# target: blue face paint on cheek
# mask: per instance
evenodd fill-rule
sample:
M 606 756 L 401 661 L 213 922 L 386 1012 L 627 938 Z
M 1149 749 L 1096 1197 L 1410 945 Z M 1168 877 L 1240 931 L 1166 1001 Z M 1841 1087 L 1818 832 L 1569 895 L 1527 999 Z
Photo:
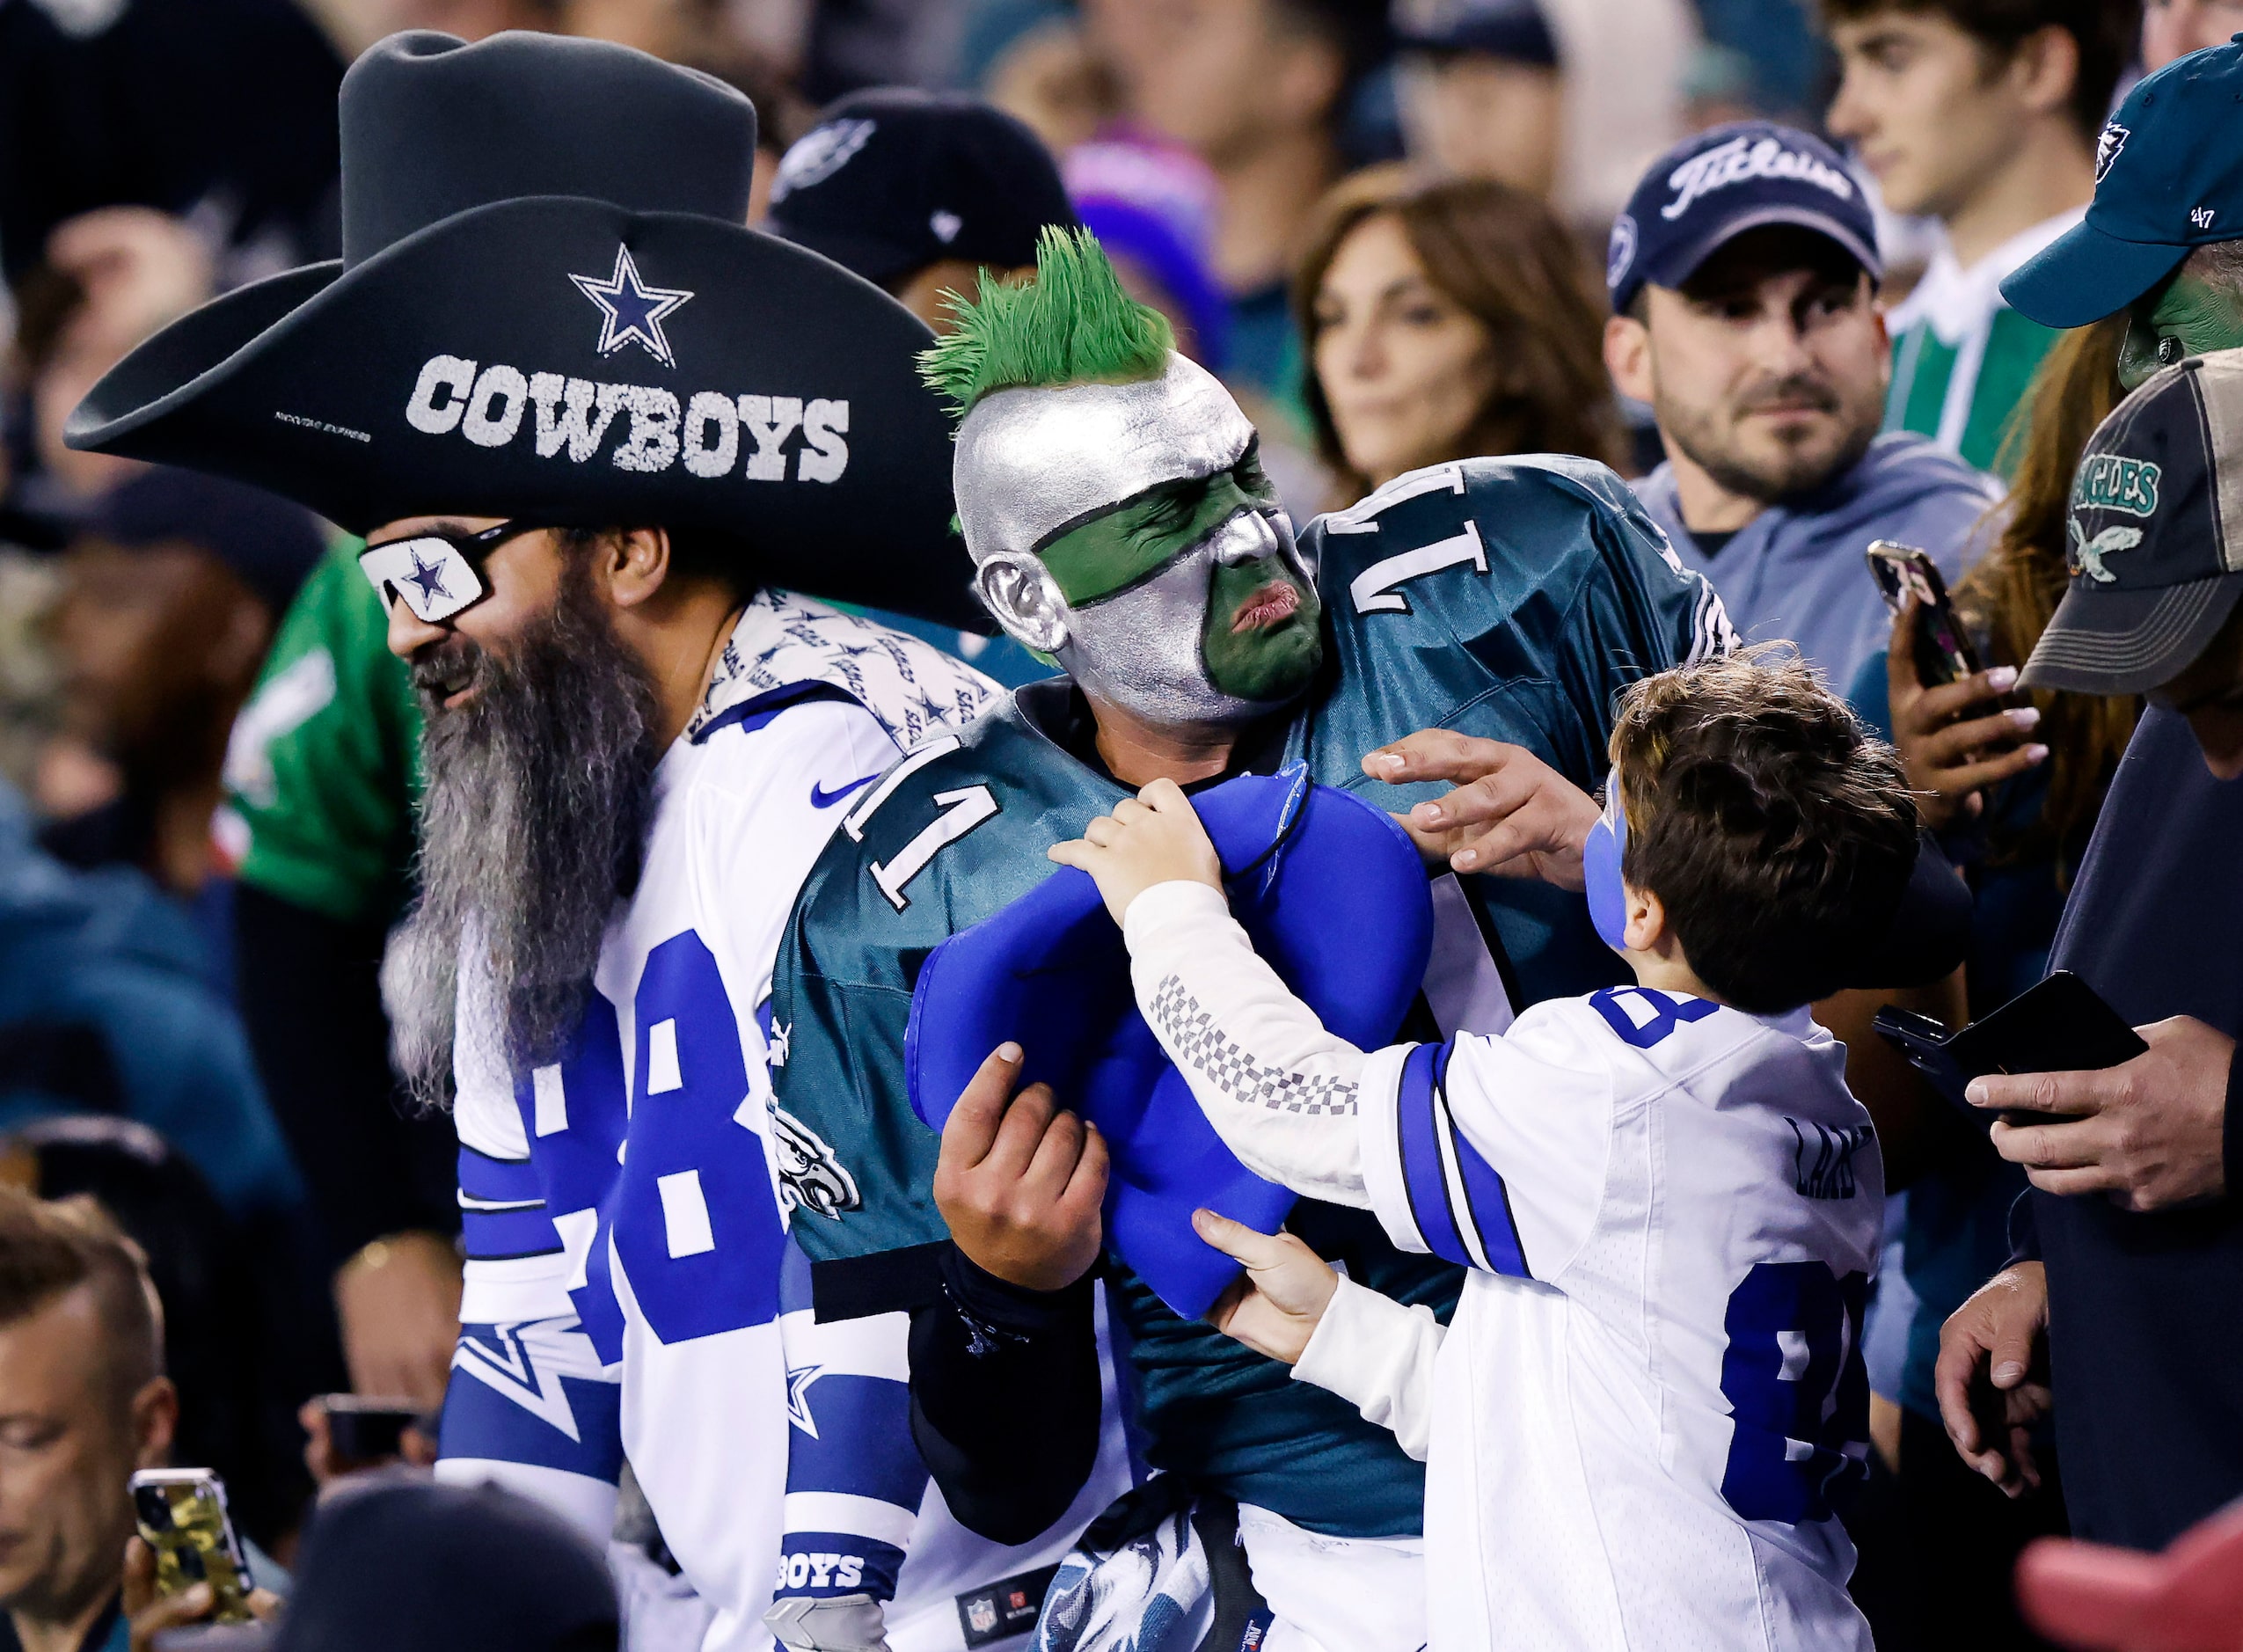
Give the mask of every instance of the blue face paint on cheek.
M 1626 951 L 1626 903 L 1621 872 L 1626 838 L 1626 820 L 1620 800 L 1620 786 L 1616 773 L 1608 778 L 1606 803 L 1602 816 L 1588 835 L 1583 852 L 1585 890 L 1592 923 L 1601 939 L 1616 951 Z

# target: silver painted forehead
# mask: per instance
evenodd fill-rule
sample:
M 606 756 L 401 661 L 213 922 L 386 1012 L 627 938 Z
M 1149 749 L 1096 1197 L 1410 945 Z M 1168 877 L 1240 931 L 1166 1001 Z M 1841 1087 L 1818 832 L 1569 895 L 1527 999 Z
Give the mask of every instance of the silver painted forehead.
M 976 563 L 1001 551 L 1027 552 L 1053 530 L 1168 480 L 1211 475 L 1235 464 L 1254 436 L 1253 427 L 1215 376 L 1173 352 L 1161 378 L 1127 384 L 998 391 L 976 403 L 959 427 L 953 461 L 953 486 L 964 540 Z

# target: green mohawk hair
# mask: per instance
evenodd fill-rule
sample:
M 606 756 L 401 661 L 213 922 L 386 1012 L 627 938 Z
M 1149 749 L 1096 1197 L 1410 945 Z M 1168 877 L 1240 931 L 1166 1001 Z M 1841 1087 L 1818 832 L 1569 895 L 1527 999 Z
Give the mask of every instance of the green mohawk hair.
M 1160 312 L 1129 296 L 1102 246 L 1089 230 L 1046 226 L 1040 236 L 1035 280 L 1023 284 L 988 282 L 975 303 L 951 294 L 946 301 L 959 322 L 954 331 L 919 355 L 922 380 L 952 404 L 953 417 L 960 419 L 985 395 L 1005 389 L 1055 387 L 1090 383 L 1122 384 L 1157 378 L 1165 371 L 1174 336 Z

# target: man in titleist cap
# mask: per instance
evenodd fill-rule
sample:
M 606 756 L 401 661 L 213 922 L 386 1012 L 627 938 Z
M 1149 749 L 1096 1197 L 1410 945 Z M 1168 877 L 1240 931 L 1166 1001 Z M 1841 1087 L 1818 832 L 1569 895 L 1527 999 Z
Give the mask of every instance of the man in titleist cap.
M 967 621 L 967 560 L 948 531 L 948 429 L 912 362 L 930 335 L 904 309 L 819 257 L 745 227 L 755 112 L 729 87 L 617 46 L 517 33 L 472 44 L 414 33 L 369 49 L 343 82 L 344 258 L 237 290 L 156 336 L 93 389 L 69 427 L 80 445 L 227 472 L 289 493 L 366 538 L 360 567 L 387 605 L 389 647 L 410 663 L 423 711 L 420 890 L 384 966 L 398 1065 L 420 1096 L 455 1106 L 468 1267 L 438 1474 L 507 1483 L 607 1538 L 625 1454 L 683 1574 L 712 1612 L 706 1647 L 959 1645 L 955 1590 L 1034 1569 L 1041 1551 L 994 1552 L 931 1509 L 905 1414 L 902 1318 L 829 1331 L 809 1323 L 773 1174 L 806 1150 L 769 1105 L 769 974 L 794 887 L 855 793 L 912 743 L 968 721 L 988 696 L 983 679 L 931 648 L 784 588 Z
M 1621 391 L 1652 404 L 1668 458 L 1637 490 L 1687 565 L 1707 575 L 1747 641 L 1786 637 L 1842 691 L 1887 639 L 1889 620 L 1860 554 L 1870 540 L 1885 537 L 1926 548 L 1950 579 L 1960 573 L 1971 527 L 1997 496 L 1991 482 L 1918 435 L 1879 433 L 1888 378 L 1888 344 L 1874 298 L 1883 271 L 1865 193 L 1835 151 L 1804 132 L 1757 121 L 1729 125 L 1684 141 L 1652 164 L 1611 231 L 1606 361 Z
M 2076 1536 L 2152 1550 L 2243 1492 L 2243 1327 L 2225 1307 L 2243 1293 L 2243 1129 L 2237 1125 L 2235 1038 L 2243 1032 L 2243 974 L 2234 944 L 2243 917 L 2233 848 L 2243 830 L 2243 349 L 2180 362 L 2152 376 L 2098 428 L 2078 469 L 2069 509 L 2069 587 L 2020 681 L 2099 695 L 2146 693 L 2150 702 L 2117 771 L 2055 939 L 2050 968 L 2077 972 L 2143 1034 L 2149 1052 L 2108 1070 L 1978 1078 L 1970 1100 L 2005 1117 L 1991 1128 L 1996 1150 L 2025 1167 L 2035 1189 L 2013 1217 L 2013 1261 L 1947 1319 L 1938 1364 L 1939 1400 L 1949 1434 L 1971 1466 L 2013 1491 L 2036 1476 L 2025 1429 L 2052 1402 L 2066 1508 Z

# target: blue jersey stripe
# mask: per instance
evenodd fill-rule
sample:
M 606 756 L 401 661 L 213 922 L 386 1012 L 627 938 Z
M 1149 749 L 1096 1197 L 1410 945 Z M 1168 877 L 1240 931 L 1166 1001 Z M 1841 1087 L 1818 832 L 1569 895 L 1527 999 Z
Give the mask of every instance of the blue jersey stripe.
M 457 1175 L 460 1191 L 470 1198 L 500 1203 L 511 1203 L 541 1200 L 546 1195 L 531 1160 L 515 1161 L 495 1159 L 463 1144 L 459 1150 Z
M 1400 1163 L 1412 1213 L 1420 1235 L 1433 1254 L 1465 1267 L 1475 1261 L 1465 1243 L 1443 1173 L 1436 1097 L 1447 1052 L 1447 1045 L 1419 1045 L 1406 1056 L 1396 1100 Z
M 789 1437 L 787 1492 L 829 1492 L 866 1497 L 914 1510 L 920 1505 L 929 1476 L 910 1436 L 909 1385 L 891 1378 L 839 1373 L 809 1376 L 790 1371 L 790 1408 L 796 1415 Z
M 886 1543 L 852 1534 L 808 1531 L 788 1533 L 783 1539 L 775 1593 L 781 1597 L 830 1597 L 863 1591 L 883 1602 L 893 1597 L 903 1556 L 902 1550 Z
M 463 1239 L 467 1257 L 471 1260 L 489 1261 L 557 1252 L 562 1248 L 557 1231 L 542 1205 L 522 1210 L 500 1211 L 462 1210 Z
M 1456 1125 L 1446 1103 L 1445 1079 L 1449 1046 L 1444 1044 L 1436 1087 L 1439 1127 L 1444 1131 L 1455 1158 L 1467 1209 L 1464 1219 L 1471 1224 L 1491 1271 L 1519 1277 L 1531 1277 L 1504 1181 Z

